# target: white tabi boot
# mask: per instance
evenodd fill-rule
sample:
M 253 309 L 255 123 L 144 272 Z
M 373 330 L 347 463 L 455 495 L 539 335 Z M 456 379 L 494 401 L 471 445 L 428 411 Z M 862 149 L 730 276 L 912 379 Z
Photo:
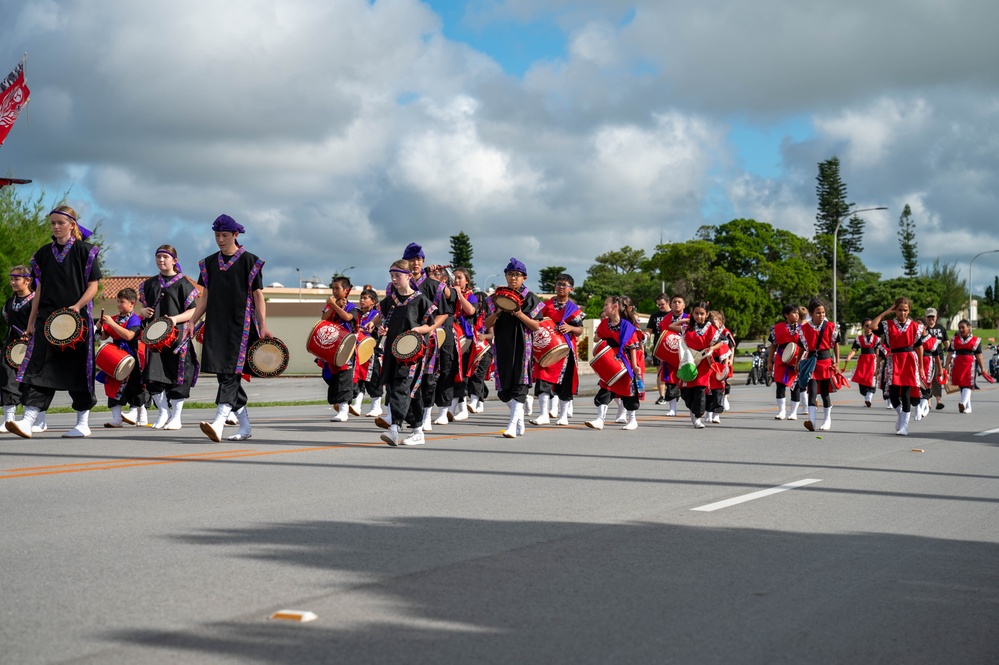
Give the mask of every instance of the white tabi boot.
M 432 408 L 434 407 L 425 407 L 423 413 L 423 418 L 422 429 L 425 431 L 432 431 L 432 419 L 433 415 Z
M 182 423 L 181 418 L 185 401 L 184 399 L 173 399 L 172 408 L 169 415 L 169 419 L 163 427 L 164 430 L 178 430 L 182 428 Z
M 458 406 L 460 399 L 456 397 L 452 399 L 450 406 L 447 409 L 446 415 L 448 422 L 453 422 L 458 409 Z
M 723 401 L 723 410 L 726 411 L 730 411 L 731 409 L 728 395 L 725 395 Z
M 454 421 L 463 421 L 468 419 L 469 415 L 469 410 L 467 402 L 467 397 L 464 397 L 458 400 L 454 417 Z
M 627 410 L 623 404 L 623 400 L 619 398 L 614 398 L 617 406 L 617 412 L 615 418 L 615 423 L 623 424 L 627 422 Z
M 786 398 L 777 398 L 777 403 L 779 410 L 777 414 L 774 418 L 776 420 L 785 420 L 786 416 Z
M 41 433 L 47 431 L 46 411 L 39 411 L 34 423 L 31 428 L 31 433 Z
M 239 423 L 239 428 L 236 434 L 227 437 L 227 440 L 232 441 L 239 441 L 248 439 L 252 437 L 252 430 L 249 418 L 247 407 L 245 406 L 239 409 L 235 412 Z
M 922 399 L 920 402 L 914 405 L 914 412 L 915 410 L 914 420 L 921 421 L 923 417 L 923 410 L 922 406 L 923 402 Z
M 790 407 L 786 420 L 797 420 L 798 412 L 798 407 L 801 402 L 796 402 L 790 402 Z
M 805 428 L 810 431 L 815 431 L 816 415 L 817 407 L 809 405 L 807 408 L 808 412 L 808 420 L 804 424 Z
M 624 430 L 633 430 L 637 429 L 638 425 L 637 420 L 637 411 L 629 410 L 627 413 L 627 420 L 626 424 L 621 428 Z
M 382 409 L 383 395 L 373 399 L 371 405 L 370 409 L 365 415 L 365 417 L 376 417 L 381 415 L 383 411 Z
M 387 404 L 383 415 L 376 416 L 374 421 L 377 426 L 383 429 L 390 429 L 393 423 L 391 409 Z M 398 432 L 398 427 L 396 431 Z
M 349 402 L 343 402 L 338 405 L 337 413 L 330 418 L 330 422 L 346 422 L 348 419 L 351 406 Z
M 900 406 L 898 407 L 894 407 L 896 412 L 896 416 L 895 433 L 899 434 L 902 427 L 903 414 L 902 407 Z
M 604 422 L 608 408 L 607 404 L 602 404 L 597 406 L 597 416 L 594 420 L 585 422 L 586 426 L 593 429 L 602 430 L 604 425 Z
M 560 401 L 558 397 L 553 395 L 550 398 L 549 419 L 553 419 L 557 417 L 559 410 L 559 405 Z
M 504 438 L 516 438 L 520 429 L 519 422 L 522 422 L 525 411 L 525 404 L 512 400 L 507 404 L 510 411 L 510 420 L 507 428 L 503 432 Z
M 438 408 L 438 414 L 437 418 L 433 422 L 433 424 L 442 426 L 447 425 L 450 421 L 449 416 L 449 406 L 443 406 Z M 421 433 L 422 436 L 422 430 Z
M 239 424 L 238 418 L 234 412 L 230 412 L 226 419 L 224 424 L 230 426 L 235 426 Z
M 119 428 L 123 427 L 122 407 L 120 405 L 117 405 L 109 407 L 112 418 L 111 421 L 103 423 L 105 428 Z
M 573 416 L 573 400 L 569 400 L 568 405 L 568 410 L 567 414 L 568 418 L 572 418 Z
M 711 414 L 708 414 L 709 419 L 712 424 L 721 424 L 721 411 L 717 411 Z
M 906 436 L 908 435 L 908 428 L 911 414 L 907 412 L 901 412 L 901 421 L 899 430 L 896 433 L 897 435 Z
M 864 397 L 865 401 L 865 406 L 869 408 L 872 406 L 872 400 L 874 395 L 874 391 L 870 391 L 865 393 Z
M 569 412 L 573 401 L 560 401 L 558 418 L 555 425 L 566 426 L 569 424 Z
M 534 395 L 527 395 L 525 402 L 525 414 L 529 416 L 533 414 L 534 400 Z
M 550 424 L 550 405 L 551 395 L 543 394 L 538 397 L 539 405 L 538 416 L 530 420 L 531 423 L 535 425 L 546 425 Z
M 203 421 L 199 424 L 203 433 L 210 439 L 215 442 L 221 442 L 222 434 L 228 418 L 232 411 L 231 405 L 227 403 L 218 404 L 215 420 L 211 422 Z
M 824 408 L 824 414 L 823 421 L 819 428 L 819 429 L 823 431 L 827 431 L 831 429 L 831 412 L 833 407 L 831 406 Z
M 16 406 L 4 406 L 3 409 L 4 416 L 4 420 L 3 424 L 0 424 L 0 433 L 4 433 L 7 432 L 6 425 L 9 422 L 13 422 L 15 418 Z
M 958 406 L 959 413 L 971 413 L 971 388 L 961 388 L 960 393 L 960 400 Z
M 691 411 L 690 416 L 693 426 L 697 429 L 704 429 L 706 426 L 700 417 L 698 417 Z
M 666 415 L 669 417 L 676 417 L 676 412 L 677 400 L 672 398 L 669 402 L 669 409 Z
M 129 410 L 121 412 L 121 420 L 125 423 L 131 425 L 135 425 L 137 421 L 138 415 L 138 410 L 135 406 L 129 409 Z
M 468 409 L 472 413 L 479 413 L 479 405 L 480 401 L 478 395 L 472 395 L 469 399 Z
M 21 420 L 11 420 L 6 422 L 6 431 L 26 439 L 32 438 L 34 425 L 41 412 L 35 407 L 25 407 Z
M 89 417 L 90 411 L 77 411 L 77 419 L 76 426 L 62 435 L 62 438 L 81 438 L 91 436 L 91 430 L 89 426 Z
M 150 396 L 157 408 L 158 412 L 157 419 L 152 426 L 153 429 L 162 429 L 170 419 L 169 401 L 164 391 Z
M 136 426 L 143 427 L 148 426 L 148 414 L 145 405 L 141 405 L 137 407 L 137 411 Z
M 351 415 L 358 416 L 362 416 L 361 407 L 364 396 L 363 392 L 359 392 L 358 394 L 349 405 L 349 411 Z
M 425 444 L 425 439 L 423 430 L 419 426 L 411 432 L 409 436 L 406 437 L 398 444 L 404 446 L 416 446 Z
M 392 425 L 388 427 L 387 432 L 381 434 L 380 439 L 389 445 L 394 447 L 398 445 L 399 438 L 399 429 L 398 425 Z

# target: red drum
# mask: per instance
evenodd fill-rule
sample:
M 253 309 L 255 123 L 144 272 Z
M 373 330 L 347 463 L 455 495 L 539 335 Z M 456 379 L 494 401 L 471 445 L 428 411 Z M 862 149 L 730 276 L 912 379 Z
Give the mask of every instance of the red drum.
M 196 341 L 200 344 L 204 344 L 204 338 L 205 326 L 203 322 L 196 325 L 194 333 Z
M 20 339 L 14 339 L 5 348 L 4 359 L 7 365 L 14 370 L 18 370 L 27 352 L 28 345 L 27 341 Z
M 475 373 L 480 363 L 490 350 L 491 346 L 488 342 L 481 340 L 475 340 L 470 359 L 470 367 L 467 374 L 471 375 Z
M 409 365 L 414 364 L 420 360 L 424 355 L 426 350 L 426 345 L 422 336 L 412 331 L 406 331 L 397 336 L 392 345 L 391 351 L 397 362 L 403 365 Z
M 564 335 L 558 331 L 554 321 L 546 318 L 541 321 L 539 329 L 533 332 L 533 359 L 542 367 L 548 367 L 561 361 L 567 357 L 571 350 Z
M 608 345 L 606 341 L 600 341 L 594 348 L 594 354 L 589 364 L 605 386 L 614 393 L 627 396 L 631 394 L 631 381 L 624 363 L 615 355 L 616 349 Z
M 153 351 L 167 350 L 172 348 L 178 337 L 179 331 L 172 321 L 169 317 L 164 316 L 152 320 L 143 330 L 141 334 L 141 341 Z
M 79 313 L 68 308 L 54 310 L 45 321 L 44 332 L 46 339 L 54 346 L 61 348 L 72 348 L 85 339 L 85 332 L 82 317 Z
M 442 348 L 446 340 L 446 332 L 444 328 L 437 328 L 435 331 L 436 340 L 437 348 Z
M 368 363 L 373 355 L 377 346 L 377 342 L 375 338 L 362 332 L 357 333 L 356 356 L 356 360 L 359 365 L 364 365 Z
M 680 351 L 682 338 L 680 334 L 672 331 L 664 331 L 660 336 L 653 353 L 654 357 L 674 368 L 678 368 L 680 364 Z
M 786 365 L 793 367 L 797 366 L 801 349 L 801 347 L 796 343 L 790 342 L 785 345 L 781 355 L 782 362 Z
M 498 287 L 493 296 L 493 300 L 496 306 L 500 309 L 507 312 L 513 312 L 519 310 L 523 304 L 523 298 L 518 291 L 507 287 Z
M 348 364 L 356 346 L 356 336 L 333 322 L 321 320 L 313 328 L 308 339 L 306 348 L 308 352 L 335 368 L 342 368 Z
M 849 389 L 851 385 L 848 379 L 839 371 L 833 371 L 831 378 L 831 387 L 836 391 L 844 389 L 844 388 Z
M 252 375 L 263 378 L 276 377 L 283 373 L 287 368 L 289 360 L 289 349 L 283 341 L 277 338 L 266 339 L 262 338 L 254 342 L 247 351 L 247 364 Z
M 109 376 L 113 376 L 118 381 L 124 381 L 131 373 L 135 365 L 135 359 L 127 352 L 119 348 L 114 343 L 105 343 L 98 351 L 95 357 L 95 363 L 98 369 L 99 369 Z
M 713 362 L 711 365 L 711 370 L 714 374 L 714 378 L 718 381 L 723 382 L 730 376 L 730 368 L 728 364 L 721 362 Z

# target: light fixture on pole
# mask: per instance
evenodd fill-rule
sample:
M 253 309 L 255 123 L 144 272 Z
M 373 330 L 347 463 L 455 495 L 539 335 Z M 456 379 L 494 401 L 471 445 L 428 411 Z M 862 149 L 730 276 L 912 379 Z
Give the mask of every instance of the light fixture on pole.
M 974 260 L 983 255 L 993 253 L 999 253 L 999 249 L 995 249 L 993 250 L 988 250 L 975 255 L 971 260 L 969 264 L 969 282 L 968 319 L 969 323 L 974 324 L 974 319 L 972 319 L 973 286 L 972 277 L 972 269 Z
M 832 319 L 833 323 L 839 323 L 837 316 L 837 263 L 838 233 L 842 221 L 858 213 L 879 210 L 887 210 L 887 207 L 881 206 L 849 211 L 838 219 L 834 232 L 833 251 L 833 288 Z
M 299 302 L 302 302 L 302 284 L 301 269 L 297 266 L 296 270 L 298 274 L 298 279 L 299 285 L 298 292 L 299 298 Z

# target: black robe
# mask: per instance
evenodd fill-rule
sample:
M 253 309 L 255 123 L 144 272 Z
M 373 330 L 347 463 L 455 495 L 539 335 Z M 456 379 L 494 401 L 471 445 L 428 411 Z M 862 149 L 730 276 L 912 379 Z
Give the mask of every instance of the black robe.
M 54 242 L 39 249 L 31 260 L 32 273 L 42 286 L 33 335 L 28 350 L 27 362 L 23 363 L 18 378 L 25 384 L 47 389 L 94 392 L 94 325 L 91 302 L 80 312 L 84 328 L 84 338 L 73 349 L 62 349 L 52 346 L 45 337 L 45 322 L 55 310 L 68 307 L 78 302 L 91 281 L 99 281 L 102 276 L 98 259 L 100 248 L 83 241 L 75 240 L 56 255 L 58 245 Z
M 194 386 L 195 374 L 198 363 L 193 341 L 189 339 L 180 349 L 166 349 L 162 351 L 154 351 L 147 347 L 143 377 L 144 383 L 155 382 L 170 386 Z M 154 312 L 153 318 L 179 315 L 188 310 L 196 307 L 198 294 L 193 284 L 185 276 L 180 275 L 164 280 L 158 275 L 146 280 L 143 284 L 139 294 L 140 300 L 144 306 L 153 308 Z M 189 323 L 179 325 L 178 338 L 182 338 Z M 162 283 L 167 284 L 166 289 L 162 288 Z
M 14 295 L 3 305 L 2 314 L 7 324 L 8 329 L 4 344 L 4 354 L 9 345 L 22 337 L 22 333 L 26 330 L 30 312 L 31 302 L 33 294 L 22 297 Z M 2 382 L 0 388 L 12 394 L 19 394 L 19 384 L 16 377 L 17 370 L 10 367 L 6 362 L 2 362 L 3 368 Z
M 397 374 L 417 375 L 423 360 L 411 366 L 400 365 L 392 353 L 392 345 L 399 335 L 418 326 L 431 324 L 437 312 L 433 303 L 420 290 L 410 296 L 395 296 L 402 304 L 397 304 L 393 298 L 393 290 L 380 302 L 379 307 L 383 322 L 387 329 L 384 339 L 384 354 L 382 358 L 380 385 L 389 385 L 397 378 Z M 423 335 L 424 343 L 427 336 Z
M 529 385 L 533 383 L 532 361 L 532 332 L 515 316 L 497 309 L 491 297 L 488 304 L 490 316 L 493 312 L 501 311 L 493 326 L 494 337 L 493 344 L 495 359 L 497 389 L 508 390 L 518 385 L 525 384 Z M 521 309 L 529 318 L 540 320 L 544 302 L 523 286 L 520 293 L 523 298 Z
M 233 257 L 224 257 L 220 251 L 200 261 L 199 285 L 208 287 L 208 300 L 205 319 L 201 371 L 216 374 L 238 374 L 243 372 L 248 347 L 260 337 L 252 293 L 263 288 L 262 268 L 265 262 L 241 247 Z

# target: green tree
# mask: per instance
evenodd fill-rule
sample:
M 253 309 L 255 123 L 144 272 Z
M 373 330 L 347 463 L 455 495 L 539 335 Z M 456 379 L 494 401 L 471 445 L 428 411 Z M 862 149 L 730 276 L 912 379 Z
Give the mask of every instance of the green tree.
M 474 284 L 474 274 L 475 274 L 472 263 L 473 253 L 470 237 L 461 230 L 459 233 L 450 237 L 452 265 L 455 267 L 464 267 L 468 270 Z
M 818 164 L 818 170 L 816 191 L 818 200 L 818 210 L 816 216 L 816 237 L 835 234 L 835 230 L 840 221 L 847 215 L 854 204 L 847 201 L 847 187 L 840 175 L 840 164 L 838 157 L 834 156 Z M 865 220 L 860 216 L 852 215 L 839 235 L 840 248 L 845 255 L 859 255 L 863 249 L 863 236 L 866 224 Z M 827 258 L 831 259 L 831 253 Z
M 51 230 L 48 220 L 44 203 L 44 192 L 40 192 L 35 200 L 29 202 L 19 197 L 15 186 L 0 187 L 0 268 L 6 276 L 14 265 L 28 265 L 35 251 L 51 239 Z M 0 306 L 13 295 L 8 279 L 4 278 L 0 284 Z M 5 335 L 7 328 L 6 324 L 0 316 L 0 334 Z
M 940 260 L 936 259 L 931 268 L 923 270 L 922 278 L 931 281 L 939 290 L 938 303 L 925 305 L 937 308 L 940 321 L 944 322 L 948 321 L 967 305 L 967 284 L 959 275 L 956 262 L 952 264 L 941 264 Z
M 564 266 L 551 266 L 543 268 L 539 271 L 539 293 L 554 293 L 556 278 L 561 274 L 565 273 L 566 269 Z
M 905 204 L 903 211 L 900 216 L 898 225 L 899 227 L 898 234 L 903 262 L 904 275 L 909 278 L 918 276 L 917 245 L 915 238 L 915 222 L 912 218 L 910 205 Z
M 596 263 L 588 269 L 586 279 L 576 292 L 580 303 L 586 303 L 584 310 L 588 316 L 598 316 L 604 300 L 611 295 L 625 295 L 632 299 L 638 309 L 643 312 L 646 300 L 654 303 L 654 298 L 658 293 L 649 272 L 643 269 L 647 259 L 644 251 L 626 246 L 618 250 L 613 250 L 600 255 L 595 258 Z

